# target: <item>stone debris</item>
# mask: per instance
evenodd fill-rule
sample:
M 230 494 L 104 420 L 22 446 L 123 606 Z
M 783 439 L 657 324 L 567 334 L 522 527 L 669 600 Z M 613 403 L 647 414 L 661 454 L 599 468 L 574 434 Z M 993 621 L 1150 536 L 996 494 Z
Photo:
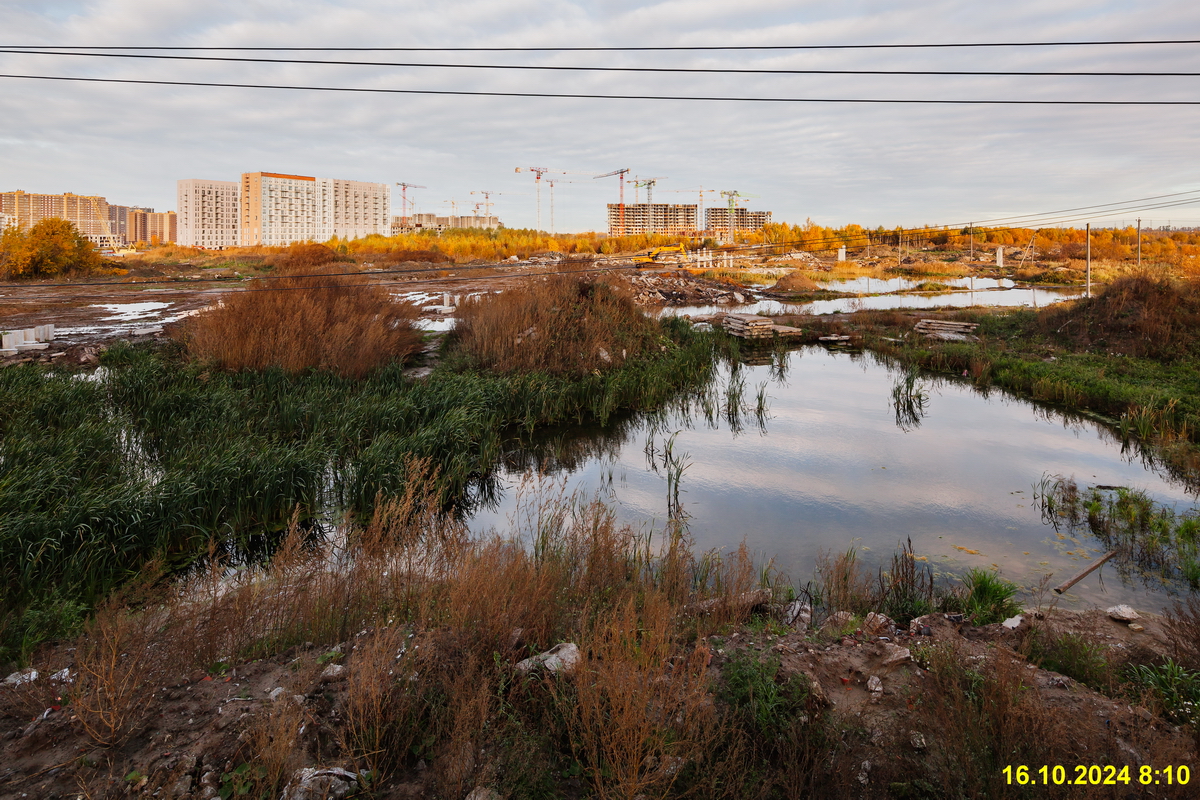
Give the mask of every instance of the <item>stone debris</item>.
M 1141 632 L 1145 630 L 1144 626 L 1140 624 L 1136 623 L 1131 623 L 1128 625 L 1128 629 L 1135 632 Z
M 526 674 L 540 667 L 552 673 L 569 672 L 577 665 L 581 657 L 578 646 L 573 643 L 560 643 L 546 652 L 523 660 L 517 663 L 516 670 L 521 673 Z
M 784 607 L 781 617 L 784 624 L 803 630 L 811 623 L 812 617 L 812 609 L 809 604 L 799 600 L 793 600 Z
M 279 800 L 341 800 L 358 789 L 358 775 L 343 768 L 304 768 L 295 772 L 281 795 Z
M 872 637 L 891 635 L 895 629 L 895 623 L 886 615 L 875 612 L 869 612 L 863 622 L 862 629 L 863 633 Z
M 1117 621 L 1128 622 L 1132 622 L 1141 618 L 1132 607 L 1122 604 L 1111 607 L 1105 610 L 1109 617 Z
M 922 733 L 914 730 L 910 732 L 909 740 L 911 745 L 915 750 L 922 751 L 927 748 L 927 744 L 925 738 Z
M 495 790 L 489 787 L 479 786 L 474 789 L 466 796 L 465 800 L 502 800 L 502 796 Z
M 1004 627 L 1010 630 L 1015 630 L 1021 625 L 1024 620 L 1023 615 L 1017 615 L 1005 620 L 1000 624 Z
M 870 676 L 867 682 L 867 690 L 873 694 L 882 694 L 883 688 L 882 680 L 877 676 Z
M 268 699 L 272 702 L 276 702 L 283 698 L 286 694 L 286 690 L 282 687 L 277 687 L 268 694 Z
M 736 290 L 699 281 L 687 273 L 682 272 L 670 274 L 637 274 L 626 277 L 634 293 L 634 301 L 640 305 L 678 305 L 743 304 L 757 301 L 755 297 L 744 289 Z
M 344 677 L 345 667 L 339 664 L 329 664 L 321 674 L 321 682 L 329 682 L 334 680 L 338 680 Z
M 8 675 L 4 680 L 4 686 L 15 687 L 36 681 L 39 676 L 39 672 L 33 668 L 28 668 Z
M 883 657 L 880 664 L 885 667 L 892 667 L 906 662 L 911 660 L 911 649 L 890 643 L 883 644 Z

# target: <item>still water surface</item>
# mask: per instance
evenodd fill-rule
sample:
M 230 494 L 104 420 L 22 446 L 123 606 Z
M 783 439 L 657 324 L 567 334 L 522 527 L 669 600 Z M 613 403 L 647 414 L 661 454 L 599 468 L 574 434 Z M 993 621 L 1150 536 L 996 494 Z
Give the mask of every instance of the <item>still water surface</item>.
M 564 468 L 556 461 L 555 476 L 571 491 L 600 496 L 613 503 L 621 520 L 650 531 L 660 531 L 667 515 L 667 476 L 661 465 L 661 450 L 675 430 L 674 454 L 686 458 L 681 497 L 698 548 L 736 548 L 742 539 L 800 583 L 812 578 L 815 560 L 822 551 L 842 551 L 854 544 L 868 564 L 887 564 L 898 543 L 911 536 L 915 550 L 939 572 L 961 572 L 971 566 L 998 567 L 1004 576 L 1026 586 L 1036 585 L 1041 575 L 1053 571 L 1056 583 L 1081 569 L 1100 549 L 1096 540 L 1061 538 L 1043 522 L 1032 492 L 1044 473 L 1075 477 L 1081 486 L 1101 484 L 1137 487 L 1181 510 L 1193 506 L 1186 488 L 1143 464 L 1135 454 L 1125 454 L 1106 428 L 994 390 L 984 395 L 964 380 L 925 379 L 929 400 L 920 423 L 898 424 L 891 393 L 901 371 L 872 357 L 809 347 L 775 356 L 775 364 L 740 367 L 750 407 L 761 384 L 769 397 L 769 416 L 760 428 L 752 411 L 736 431 L 724 417 L 709 423 L 699 414 L 668 413 L 661 427 L 637 418 L 607 431 L 568 432 L 566 439 L 580 456 Z M 1103 568 L 1103 584 L 1093 575 L 1074 588 L 1065 605 L 1130 603 L 1150 611 L 1160 609 L 1166 596 L 1159 589 L 1121 583 L 1114 569 Z M 496 507 L 476 513 L 475 529 L 505 528 L 516 508 L 516 488 L 537 466 L 508 469 L 503 479 L 508 488 Z M 524 466 L 539 460 L 525 453 Z

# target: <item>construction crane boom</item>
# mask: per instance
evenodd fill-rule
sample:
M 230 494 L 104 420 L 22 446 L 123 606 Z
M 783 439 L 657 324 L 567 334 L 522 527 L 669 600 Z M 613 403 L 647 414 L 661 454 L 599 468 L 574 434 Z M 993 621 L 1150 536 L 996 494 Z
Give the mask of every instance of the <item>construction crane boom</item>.
M 603 174 L 594 176 L 595 179 L 617 176 L 619 180 L 619 236 L 623 236 L 626 234 L 625 217 L 625 207 L 623 194 L 624 184 L 624 177 L 631 170 L 628 168 L 624 168 Z
M 413 184 L 405 182 L 396 182 L 396 185 L 401 187 L 402 193 L 402 206 L 401 223 L 403 228 L 410 228 L 410 217 L 408 211 L 407 188 L 424 189 L 429 187 L 426 186 Z

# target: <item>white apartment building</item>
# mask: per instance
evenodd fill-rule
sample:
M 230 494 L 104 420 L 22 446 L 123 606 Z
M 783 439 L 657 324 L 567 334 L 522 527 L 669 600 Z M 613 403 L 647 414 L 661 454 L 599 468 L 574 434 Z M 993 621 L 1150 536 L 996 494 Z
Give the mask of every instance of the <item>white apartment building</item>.
M 259 172 L 243 174 L 240 186 L 241 244 L 277 246 L 306 241 L 326 241 L 334 236 L 351 239 L 373 234 L 390 235 L 390 187 L 386 184 Z
M 235 181 L 219 181 L 195 179 L 177 180 L 177 215 L 178 243 L 183 246 L 219 249 L 239 246 L 241 233 L 240 216 L 240 184 Z

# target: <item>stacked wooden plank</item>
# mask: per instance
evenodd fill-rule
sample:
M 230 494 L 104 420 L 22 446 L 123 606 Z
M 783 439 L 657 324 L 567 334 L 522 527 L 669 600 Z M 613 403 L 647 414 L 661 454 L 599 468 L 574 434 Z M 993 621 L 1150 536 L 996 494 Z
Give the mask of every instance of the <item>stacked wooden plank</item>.
M 972 335 L 979 325 L 974 323 L 932 319 L 922 319 L 915 325 L 914 330 L 932 338 L 963 341 L 976 339 Z
M 725 330 L 731 334 L 743 338 L 766 338 L 772 336 L 774 323 L 772 319 L 755 315 L 730 313 L 725 315 L 724 324 Z

